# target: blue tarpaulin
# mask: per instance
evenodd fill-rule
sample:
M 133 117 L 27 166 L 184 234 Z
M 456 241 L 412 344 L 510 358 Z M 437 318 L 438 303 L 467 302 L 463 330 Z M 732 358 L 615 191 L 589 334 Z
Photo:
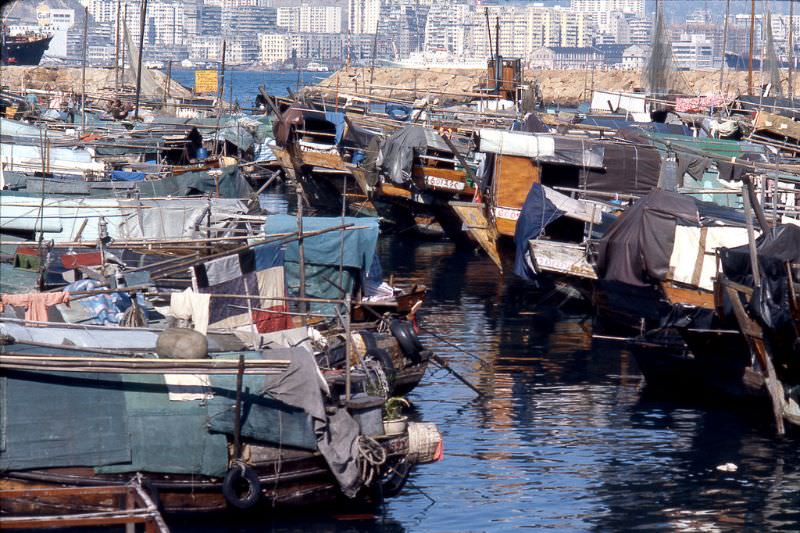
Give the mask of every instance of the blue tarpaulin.
M 111 177 L 112 181 L 143 181 L 145 178 L 145 173 L 141 172 L 132 172 L 117 170 L 111 171 Z
M 373 264 L 379 231 L 378 219 L 367 217 L 309 217 L 303 219 L 303 233 L 349 224 L 360 229 L 337 230 L 311 237 L 304 238 L 305 286 L 305 295 L 309 297 L 326 298 L 344 298 L 344 293 L 352 293 L 357 283 Z M 297 294 L 296 290 L 299 286 L 299 245 L 297 240 L 286 243 L 284 267 L 287 284 L 291 293 Z M 266 217 L 265 234 L 293 233 L 298 231 L 296 217 L 288 215 L 272 215 Z M 312 311 L 330 315 L 334 310 L 334 305 L 314 303 L 310 306 Z M 341 275 L 339 271 L 340 261 L 343 267 Z
M 546 197 L 545 192 L 540 184 L 534 183 L 529 192 L 516 225 L 515 236 L 516 254 L 514 268 L 514 273 L 522 278 L 531 280 L 535 279 L 536 274 L 526 259 L 526 255 L 529 251 L 529 241 L 539 236 L 547 225 L 557 219 L 564 214 Z
M 310 237 L 304 238 L 304 259 L 307 264 L 338 266 L 341 260 L 344 266 L 368 271 L 372 263 L 379 234 L 378 218 L 369 217 L 303 217 L 303 232 L 308 233 L 348 224 L 360 229 L 336 230 Z M 298 232 L 297 217 L 289 215 L 268 215 L 264 227 L 266 235 Z M 295 240 L 286 244 L 285 261 L 299 262 L 299 242 Z M 341 243 L 344 238 L 343 250 Z
M 341 140 L 345 124 L 344 113 L 340 112 L 334 112 L 326 111 L 325 114 L 325 119 L 335 125 L 336 131 L 335 144 L 338 145 Z

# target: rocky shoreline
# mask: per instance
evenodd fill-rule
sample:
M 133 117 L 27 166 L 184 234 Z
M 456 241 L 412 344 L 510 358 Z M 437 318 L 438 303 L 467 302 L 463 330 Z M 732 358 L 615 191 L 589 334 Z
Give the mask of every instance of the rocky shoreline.
M 485 70 L 463 69 L 429 69 L 375 68 L 373 73 L 369 68 L 350 68 L 337 71 L 317 85 L 313 90 L 329 95 L 340 93 L 367 95 L 382 98 L 421 98 L 427 95 L 443 98 L 463 99 L 472 95 L 485 75 Z M 611 70 L 529 70 L 524 73 L 524 81 L 535 80 L 539 83 L 545 103 L 566 106 L 574 106 L 589 99 L 592 89 L 628 92 L 641 88 L 641 73 L 637 71 Z M 719 92 L 719 70 L 675 72 L 675 85 L 684 94 L 695 96 Z M 725 70 L 722 91 L 730 98 L 747 92 L 747 72 Z M 800 82 L 795 80 L 796 93 L 800 92 Z M 759 85 L 759 74 L 755 73 L 754 84 Z
M 5 86 L 14 91 L 21 91 L 25 89 L 48 90 L 80 93 L 81 87 L 82 69 L 78 67 L 9 66 L 1 66 L 0 71 L 0 85 Z M 97 96 L 112 96 L 115 92 L 115 70 L 110 68 L 86 67 L 86 91 L 88 95 Z M 173 80 L 170 84 L 170 92 L 172 96 L 182 97 L 191 96 L 191 91 Z M 129 69 L 122 87 L 125 93 L 132 91 L 135 84 L 132 73 Z M 158 70 L 148 70 L 162 88 L 166 81 L 166 75 Z

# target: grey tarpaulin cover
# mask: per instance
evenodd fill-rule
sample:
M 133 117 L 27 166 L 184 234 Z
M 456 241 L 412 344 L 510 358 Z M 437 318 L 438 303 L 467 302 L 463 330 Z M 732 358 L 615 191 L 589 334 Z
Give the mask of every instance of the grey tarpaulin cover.
M 429 147 L 440 151 L 451 152 L 446 144 L 435 131 L 418 126 L 407 126 L 387 138 L 382 147 L 378 165 L 381 171 L 394 183 L 401 184 L 410 181 L 413 162 L 416 154 Z
M 788 328 L 792 326 L 789 304 L 786 263 L 800 263 L 800 227 L 789 224 L 784 224 L 772 228 L 757 239 L 756 246 L 762 288 L 756 290 L 752 299 L 751 308 L 763 324 L 772 329 Z M 749 248 L 748 244 L 739 247 L 719 250 L 723 272 L 732 281 L 754 287 Z
M 164 197 L 168 196 L 179 197 L 194 196 L 209 194 L 221 198 L 246 198 L 253 193 L 252 188 L 241 174 L 236 164 L 216 169 L 188 172 L 182 174 L 154 180 L 136 182 L 136 186 L 139 190 L 141 197 Z
M 642 146 L 614 143 L 604 143 L 603 160 L 603 169 L 589 168 L 584 174 L 581 186 L 593 191 L 638 195 L 647 194 L 657 186 L 661 164 L 661 160 L 658 150 L 650 146 Z
M 598 243 L 597 247 L 598 257 L 596 267 L 599 277 L 607 281 L 617 281 L 636 286 L 647 286 L 649 279 L 662 280 L 667 273 L 674 242 L 675 227 L 679 218 L 700 225 L 700 216 L 695 202 L 691 197 L 657 189 L 648 195 L 642 198 L 622 214 Z
M 288 359 L 290 364 L 287 370 L 278 375 L 269 375 L 263 378 L 255 376 L 247 376 L 246 386 L 251 387 L 250 392 L 258 391 L 265 396 L 291 407 L 301 410 L 310 417 L 316 439 L 316 445 L 339 483 L 344 494 L 352 498 L 361 486 L 357 461 L 359 428 L 358 424 L 343 408 L 330 415 L 326 413 L 324 399 L 329 393 L 327 384 L 320 374 L 312 354 L 303 348 L 267 350 L 263 352 L 264 359 Z M 213 376 L 212 384 L 226 384 L 225 389 L 230 390 L 230 385 L 235 383 L 235 376 Z M 226 397 L 228 416 L 232 417 L 233 402 Z M 246 414 L 244 421 L 246 429 L 249 416 L 259 417 L 265 413 Z M 256 428 L 263 432 L 270 431 L 275 435 L 278 428 L 263 428 Z M 245 403 L 254 410 L 259 411 L 258 405 Z M 222 413 L 218 412 L 217 418 L 223 417 Z
M 256 440 L 285 446 L 311 450 L 317 450 L 317 439 L 313 429 L 311 416 L 300 407 L 304 399 L 294 397 L 294 393 L 285 389 L 303 375 L 313 384 L 316 378 L 308 369 L 304 372 L 290 366 L 287 377 L 279 376 L 266 376 L 266 387 L 264 376 L 254 375 L 243 375 L 241 435 Z M 235 431 L 235 394 L 228 393 L 236 390 L 236 375 L 209 375 L 209 379 L 215 394 L 208 402 L 209 428 L 213 431 L 233 435 Z M 298 358 L 297 352 L 304 349 L 277 348 L 263 352 L 248 352 L 245 359 L 255 359 L 294 360 Z M 279 381 L 289 384 L 283 389 L 267 394 L 269 387 Z M 295 383 L 299 390 L 309 394 L 305 383 Z M 301 360 L 293 366 L 302 366 L 306 361 Z M 289 398 L 293 403 L 289 406 L 283 400 Z M 233 354 L 227 358 L 235 359 L 237 355 Z

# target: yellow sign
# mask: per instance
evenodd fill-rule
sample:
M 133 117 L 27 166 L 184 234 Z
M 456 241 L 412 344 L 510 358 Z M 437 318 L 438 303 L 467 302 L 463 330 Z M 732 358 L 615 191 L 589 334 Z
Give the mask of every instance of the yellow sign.
M 195 70 L 195 92 L 199 94 L 202 93 L 214 93 L 218 91 L 217 70 Z

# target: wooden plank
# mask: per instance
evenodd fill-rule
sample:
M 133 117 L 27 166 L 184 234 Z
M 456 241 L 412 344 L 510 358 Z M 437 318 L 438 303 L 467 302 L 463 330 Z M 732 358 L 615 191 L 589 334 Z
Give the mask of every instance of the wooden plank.
M 741 331 L 745 336 L 752 354 L 755 355 L 765 379 L 766 388 L 771 401 L 777 435 L 783 435 L 785 431 L 783 416 L 785 409 L 785 404 L 783 387 L 775 372 L 771 357 L 764 342 L 762 327 L 748 316 L 738 292 L 723 279 L 722 284 L 728 296 Z
M 485 215 L 485 205 L 481 203 L 459 202 L 451 201 L 449 204 L 467 228 L 468 232 L 478 243 L 502 273 L 503 270 L 502 264 L 496 240 L 497 236 Z
M 414 165 L 412 169 L 412 173 L 414 176 L 421 177 L 426 175 L 439 177 L 455 181 L 465 182 L 465 172 L 462 170 L 446 169 L 426 166 Z
M 780 137 L 788 138 L 796 141 L 800 139 L 800 123 L 794 121 L 790 118 L 763 111 L 759 111 L 756 116 L 754 123 L 754 131 L 759 132 L 767 132 L 773 135 Z
M 700 289 L 676 286 L 669 279 L 661 283 L 661 287 L 667 300 L 673 304 L 680 304 L 693 306 L 711 310 L 715 309 L 714 297 L 714 293 Z
M 495 161 L 495 169 L 494 190 L 495 206 L 508 208 L 521 209 L 533 184 L 540 183 L 541 173 L 541 168 L 528 158 L 514 156 L 498 155 Z
M 450 191 L 460 195 L 469 196 L 474 195 L 474 188 L 470 186 L 466 183 L 466 173 L 462 170 L 442 169 L 431 167 L 413 166 L 412 173 L 418 187 L 426 189 Z
M 411 191 L 396 186 L 388 183 L 379 184 L 379 189 L 380 193 L 386 196 L 404 198 L 411 199 L 413 195 L 412 195 Z
M 509 219 L 498 217 L 496 212 L 495 214 L 495 227 L 498 234 L 504 236 L 508 236 L 512 237 L 515 235 L 516 225 L 516 219 Z
M 537 271 L 555 272 L 586 279 L 597 279 L 597 275 L 587 260 L 585 247 L 578 244 L 538 239 L 531 239 L 529 245 L 531 256 Z
M 338 152 L 331 152 L 325 153 L 312 150 L 307 150 L 296 147 L 294 151 L 295 156 L 298 158 L 302 165 L 342 170 L 346 170 L 345 164 Z

